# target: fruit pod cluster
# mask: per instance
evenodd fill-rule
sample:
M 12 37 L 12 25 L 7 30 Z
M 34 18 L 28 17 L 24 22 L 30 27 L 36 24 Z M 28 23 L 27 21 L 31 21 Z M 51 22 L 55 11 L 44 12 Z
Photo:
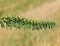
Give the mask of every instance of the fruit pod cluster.
M 50 29 L 54 27 L 55 27 L 56 23 L 47 21 L 46 22 L 44 21 L 39 21 L 29 20 L 24 18 L 16 17 L 4 17 L 0 18 L 0 25 L 2 28 L 5 27 L 11 27 L 9 28 L 15 27 L 19 29 L 22 28 L 26 29 L 24 28 L 34 30 L 44 29 L 48 28 L 46 29 Z

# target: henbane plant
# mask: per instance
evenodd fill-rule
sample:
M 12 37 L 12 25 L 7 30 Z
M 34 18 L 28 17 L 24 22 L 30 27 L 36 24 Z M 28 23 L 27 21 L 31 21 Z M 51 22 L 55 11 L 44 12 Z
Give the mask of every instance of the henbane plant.
M 5 27 L 11 27 L 9 28 L 15 27 L 19 29 L 21 28 L 26 29 L 27 28 L 28 29 L 35 30 L 46 29 L 46 28 L 50 29 L 54 27 L 55 27 L 56 23 L 55 22 L 43 21 L 39 21 L 29 20 L 25 18 L 15 17 L 1 17 L 0 20 L 0 24 L 2 28 Z

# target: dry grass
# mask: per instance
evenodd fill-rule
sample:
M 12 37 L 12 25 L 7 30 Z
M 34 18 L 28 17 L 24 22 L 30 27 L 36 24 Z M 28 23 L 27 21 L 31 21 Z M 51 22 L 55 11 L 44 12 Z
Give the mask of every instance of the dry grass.
M 18 9 L 15 8 L 19 6 L 18 4 L 20 3 L 16 4 L 18 2 L 15 2 L 13 1 L 15 0 L 11 0 L 12 2 L 10 3 L 9 4 L 9 0 L 7 4 L 5 3 L 4 5 L 3 3 L 1 4 L 2 6 L 0 8 L 1 8 L 0 12 L 1 10 L 3 12 L 3 16 L 8 15 L 14 14 L 12 15 L 16 14 L 20 16 L 25 17 L 29 19 L 40 20 L 46 20 L 44 21 L 48 20 L 51 21 L 55 21 L 57 25 L 56 26 L 56 27 L 52 29 L 48 29 L 44 30 L 45 29 L 39 30 L 29 30 L 23 31 L 25 30 L 21 29 L 12 28 L 12 30 L 3 28 L 4 29 L 0 28 L 0 46 L 60 46 L 60 5 L 59 1 L 60 0 L 49 3 L 47 3 L 41 6 L 35 8 L 31 7 L 29 8 L 31 9 L 25 12 L 22 11 L 24 10 L 21 11 Z M 6 2 L 4 0 L 2 1 L 0 1 L 0 2 Z M 11 3 L 13 2 L 14 2 L 15 3 Z M 21 2 L 23 2 L 22 0 Z M 25 4 L 25 1 L 24 2 Z

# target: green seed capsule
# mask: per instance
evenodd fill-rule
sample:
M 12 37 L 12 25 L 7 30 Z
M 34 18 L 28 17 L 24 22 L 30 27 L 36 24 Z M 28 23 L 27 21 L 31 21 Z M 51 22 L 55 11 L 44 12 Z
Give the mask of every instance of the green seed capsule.
M 50 28 L 51 28 L 55 27 L 55 23 L 51 22 L 50 23 Z
M 43 25 L 42 27 L 42 23 L 38 22 L 40 23 L 38 23 L 39 29 L 42 29 Z
M 42 25 L 45 30 L 47 27 L 47 23 L 46 22 L 42 22 Z
M 38 30 L 39 29 L 39 25 L 37 21 L 35 23 L 35 29 Z

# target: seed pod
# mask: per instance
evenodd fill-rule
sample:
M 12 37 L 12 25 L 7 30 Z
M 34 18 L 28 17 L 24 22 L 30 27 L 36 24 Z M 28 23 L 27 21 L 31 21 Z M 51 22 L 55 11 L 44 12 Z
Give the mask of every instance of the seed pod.
M 46 22 L 42 22 L 42 25 L 45 30 L 47 27 L 47 23 Z
M 27 19 L 25 21 L 25 25 L 26 29 L 31 29 L 31 21 Z
M 23 17 L 21 20 L 21 24 L 24 26 L 25 25 L 25 21 Z
M 35 23 L 35 29 L 38 30 L 39 29 L 39 25 L 37 21 Z
M 50 29 L 54 27 L 55 27 L 56 24 L 53 22 L 48 23 L 50 24 Z
M 51 29 L 51 25 L 50 22 L 47 22 L 47 28 Z
M 38 24 L 39 29 L 43 29 L 42 23 L 40 21 Z
M 35 28 L 35 22 L 33 21 L 31 22 L 32 28 L 33 31 Z

